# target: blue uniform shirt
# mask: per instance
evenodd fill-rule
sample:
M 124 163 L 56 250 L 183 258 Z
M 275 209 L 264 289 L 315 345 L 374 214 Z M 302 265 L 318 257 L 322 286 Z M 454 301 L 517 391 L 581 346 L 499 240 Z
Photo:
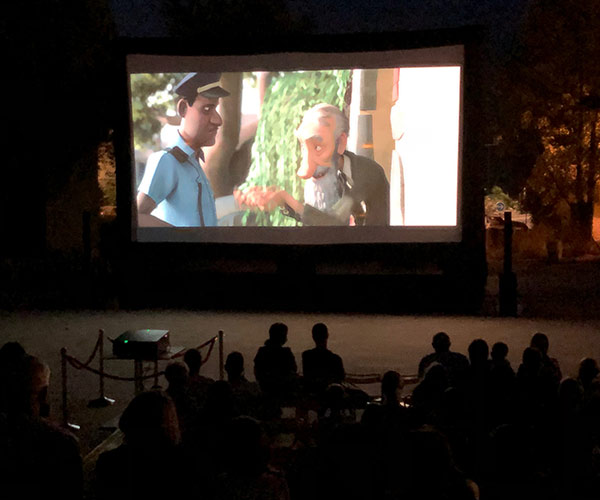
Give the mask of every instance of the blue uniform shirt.
M 170 147 L 177 146 L 188 155 L 187 160 L 183 162 L 178 161 L 174 156 L 166 151 L 154 152 L 148 159 L 143 178 L 137 191 L 144 193 L 154 200 L 157 206 L 150 214 L 174 226 L 184 227 L 217 226 L 217 221 L 214 195 L 208 179 L 196 156 L 196 152 L 178 135 L 177 139 Z M 200 200 L 201 191 L 201 206 L 199 206 Z

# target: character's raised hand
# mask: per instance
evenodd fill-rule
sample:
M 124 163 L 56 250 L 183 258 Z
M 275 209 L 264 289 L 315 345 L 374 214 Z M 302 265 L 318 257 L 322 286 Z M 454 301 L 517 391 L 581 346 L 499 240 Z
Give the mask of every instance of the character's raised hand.
M 272 211 L 278 206 L 283 205 L 284 191 L 275 186 L 264 187 L 258 186 L 253 186 L 242 192 L 238 191 L 234 192 L 235 198 L 241 208 L 251 209 L 256 208 L 265 211 Z

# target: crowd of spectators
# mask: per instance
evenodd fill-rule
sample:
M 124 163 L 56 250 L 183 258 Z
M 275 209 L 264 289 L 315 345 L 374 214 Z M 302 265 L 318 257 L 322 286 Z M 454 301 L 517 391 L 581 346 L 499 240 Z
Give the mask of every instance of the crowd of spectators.
M 168 388 L 140 393 L 129 404 L 118 422 L 124 437 L 122 445 L 99 456 L 95 471 L 94 493 L 97 499 L 291 499 L 437 500 L 588 499 L 600 498 L 600 370 L 594 358 L 582 359 L 577 378 L 563 378 L 558 361 L 550 356 L 548 337 L 542 333 L 534 334 L 515 372 L 507 358 L 509 347 L 500 341 L 490 348 L 484 339 L 473 339 L 466 355 L 452 351 L 450 337 L 442 331 L 432 337 L 433 352 L 424 356 L 418 366 L 418 385 L 405 395 L 404 378 L 394 370 L 382 375 L 380 397 L 372 398 L 347 382 L 342 358 L 328 349 L 328 328 L 320 322 L 313 327 L 314 348 L 301 353 L 302 376 L 293 353 L 287 346 L 287 325 L 276 322 L 254 358 L 255 383 L 246 378 L 243 354 L 231 351 L 225 364 L 227 380 L 215 381 L 201 375 L 202 358 L 197 350 L 188 350 L 181 362 L 172 362 L 165 371 Z M 18 343 L 6 343 L 0 350 L 0 469 L 3 498 L 82 498 L 82 461 L 73 435 L 48 421 L 47 396 L 50 370 L 43 362 L 27 354 Z

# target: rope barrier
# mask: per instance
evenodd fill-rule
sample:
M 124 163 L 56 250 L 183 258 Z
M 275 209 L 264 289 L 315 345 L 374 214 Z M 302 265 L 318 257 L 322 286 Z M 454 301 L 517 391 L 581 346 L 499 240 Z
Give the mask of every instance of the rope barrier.
M 66 407 L 66 365 L 67 363 L 76 369 L 82 370 L 86 370 L 99 376 L 100 378 L 100 387 L 101 399 L 104 398 L 104 392 L 103 379 L 108 378 L 114 380 L 132 382 L 130 381 L 139 382 L 153 378 L 157 381 L 159 376 L 164 375 L 164 370 L 160 372 L 156 371 L 150 375 L 143 376 L 125 377 L 108 374 L 103 370 L 103 356 L 101 353 L 100 369 L 94 369 L 89 366 L 96 356 L 98 352 L 103 350 L 104 331 L 100 330 L 93 350 L 86 362 L 82 362 L 74 357 L 67 354 L 65 348 L 61 349 L 61 358 L 63 366 L 62 370 L 63 374 L 63 419 L 66 423 L 67 418 Z M 220 340 L 221 332 L 220 335 L 215 336 L 195 348 L 196 350 L 200 350 L 209 345 L 208 353 L 201 361 L 202 366 L 208 362 L 213 351 L 215 343 Z M 170 357 L 170 359 L 176 359 L 184 355 L 186 351 L 182 351 Z
M 218 336 L 214 336 L 214 337 L 210 339 L 202 344 L 192 349 L 200 350 L 210 344 L 208 352 L 205 358 L 201 361 L 201 365 L 204 365 L 209 359 L 213 349 L 215 343 L 218 339 Z M 181 357 L 185 355 L 186 349 L 172 356 L 170 359 L 175 359 Z
M 81 362 L 71 356 L 65 354 L 65 357 L 68 362 L 72 366 L 77 369 L 84 369 L 98 375 L 100 375 L 110 379 L 123 381 L 127 381 L 146 380 L 155 377 L 155 374 L 148 375 L 140 377 L 124 377 L 113 375 L 107 374 L 96 369 L 84 366 Z M 164 374 L 164 370 L 158 373 L 159 376 Z
M 66 428 L 75 428 L 76 426 L 68 422 L 69 417 L 68 406 L 68 391 L 67 368 L 68 364 L 79 370 L 86 370 L 99 376 L 99 385 L 100 397 L 96 400 L 90 401 L 89 406 L 96 407 L 103 407 L 115 402 L 111 399 L 104 396 L 104 379 L 107 378 L 114 380 L 130 382 L 132 381 L 136 383 L 136 394 L 139 390 L 143 390 L 143 381 L 154 378 L 156 387 L 158 384 L 158 377 L 164 375 L 164 371 L 158 372 L 158 359 L 147 361 L 154 361 L 154 373 L 145 376 L 139 371 L 141 363 L 140 360 L 135 360 L 135 377 L 125 377 L 108 374 L 104 372 L 104 331 L 100 329 L 96 343 L 92 352 L 88 359 L 84 363 L 72 356 L 68 355 L 65 347 L 61 348 L 62 408 L 62 414 L 63 426 Z M 214 348 L 215 342 L 219 341 L 220 361 L 219 369 L 222 377 L 223 368 L 222 363 L 223 341 L 223 332 L 220 330 L 218 335 L 213 337 L 195 348 L 196 350 L 200 350 L 209 345 L 209 347 L 206 357 L 201 362 L 202 366 L 208 361 Z M 99 352 L 100 354 L 99 369 L 94 369 L 89 366 L 96 357 Z M 175 359 L 185 354 L 185 350 L 166 359 Z
M 382 380 L 382 375 L 377 373 L 371 374 L 346 374 L 346 382 L 359 385 L 366 384 L 380 383 Z M 418 380 L 418 375 L 405 375 L 400 377 L 405 384 L 415 384 Z
M 377 383 L 381 382 L 382 378 L 381 374 L 346 374 L 346 379 L 345 377 L 346 382 L 353 384 L 368 384 Z
M 87 367 L 92 362 L 96 355 L 99 350 L 103 340 L 103 330 L 99 331 L 98 338 L 93 351 L 92 353 L 88 359 L 85 363 L 81 363 L 83 367 Z
M 216 337 L 212 339 L 212 340 L 206 356 L 204 360 L 203 359 L 201 364 L 204 365 L 209 359 L 214 347 L 215 343 L 215 342 L 218 337 Z

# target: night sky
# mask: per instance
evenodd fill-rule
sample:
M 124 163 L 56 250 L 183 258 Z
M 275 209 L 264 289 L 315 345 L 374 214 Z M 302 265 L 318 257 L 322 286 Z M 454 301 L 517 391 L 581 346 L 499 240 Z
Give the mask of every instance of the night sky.
M 225 39 L 234 47 L 236 40 L 258 32 L 265 37 L 273 33 L 286 34 L 288 30 L 294 36 L 356 34 L 405 32 L 480 26 L 485 30 L 482 50 L 485 65 L 500 67 L 510 58 L 513 41 L 531 0 L 407 0 L 403 1 L 325 0 L 289 0 L 280 3 L 281 10 L 270 0 L 194 2 L 190 0 L 61 0 L 45 2 L 41 0 L 5 8 L 0 33 L 9 48 L 7 64 L 13 75 L 4 81 L 18 99 L 7 99 L 9 121 L 5 121 L 7 163 L 15 166 L 9 170 L 7 184 L 16 187 L 7 191 L 0 205 L 1 221 L 6 230 L 5 253 L 20 256 L 33 249 L 44 251 L 51 246 L 48 241 L 65 248 L 79 248 L 81 244 L 81 215 L 83 211 L 97 211 L 101 197 L 97 186 L 95 156 L 98 143 L 108 139 L 115 126 L 115 118 L 123 109 L 120 62 L 111 57 L 113 38 L 141 40 L 181 36 L 178 27 L 187 20 L 177 18 L 178 10 L 195 9 L 195 16 L 187 26 L 200 53 L 203 41 L 212 48 Z M 204 22 L 204 11 L 196 6 L 206 5 L 207 18 Z M 110 11 L 105 18 L 102 11 L 108 4 Z
M 499 57 L 504 56 L 514 33 L 527 10 L 530 0 L 382 0 L 367 2 L 360 0 L 347 0 L 343 2 L 336 0 L 287 0 L 279 3 L 294 18 L 304 18 L 307 22 L 306 33 L 314 34 L 370 33 L 379 32 L 412 31 L 480 25 L 488 28 L 491 41 Z M 129 1 L 111 0 L 111 6 L 119 35 L 125 37 L 163 37 L 171 34 L 164 20 L 164 13 L 167 5 L 177 3 L 185 6 L 194 2 L 184 0 L 177 2 L 134 0 Z M 229 16 L 227 9 L 223 8 L 223 16 Z M 221 2 L 220 5 L 234 4 L 237 2 Z M 197 2 L 208 4 L 214 9 L 215 3 Z M 253 2 L 243 2 L 245 6 Z

